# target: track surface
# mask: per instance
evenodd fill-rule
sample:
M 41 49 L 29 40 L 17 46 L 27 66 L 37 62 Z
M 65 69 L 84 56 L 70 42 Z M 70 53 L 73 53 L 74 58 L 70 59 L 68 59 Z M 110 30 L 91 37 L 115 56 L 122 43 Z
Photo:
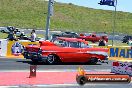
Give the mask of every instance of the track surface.
M 23 59 L 12 59 L 0 58 L 0 79 L 4 79 L 0 81 L 0 87 L 4 86 L 8 87 L 7 86 L 21 87 L 22 88 L 32 87 L 37 88 L 35 87 L 41 88 L 45 87 L 46 88 L 51 88 L 55 87 L 60 88 L 80 88 L 80 87 L 77 83 L 76 85 L 75 77 L 77 72 L 77 68 L 82 65 L 87 72 L 93 72 L 98 73 L 106 72 L 106 73 L 110 72 L 111 65 L 111 61 L 109 61 L 109 64 L 103 63 L 105 64 L 101 64 L 99 63 L 96 65 L 85 64 L 79 63 L 65 63 L 58 65 L 48 65 L 40 63 L 37 66 L 37 77 L 35 78 L 28 78 L 29 76 L 29 68 L 30 64 L 34 64 L 29 60 L 30 61 Z M 105 87 L 110 88 L 118 87 L 123 88 L 132 88 L 132 83 L 128 84 L 87 84 L 81 87 L 82 88 L 107 88 Z M 14 83 L 11 81 L 14 80 Z M 17 80 L 20 79 L 19 81 Z

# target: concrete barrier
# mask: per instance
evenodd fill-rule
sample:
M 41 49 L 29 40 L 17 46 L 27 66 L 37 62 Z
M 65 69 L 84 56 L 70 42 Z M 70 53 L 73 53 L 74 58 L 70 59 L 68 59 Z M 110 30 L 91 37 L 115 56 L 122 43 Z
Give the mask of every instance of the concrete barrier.
M 7 46 L 7 42 L 9 42 L 5 39 L 0 39 L 0 56 L 6 56 Z

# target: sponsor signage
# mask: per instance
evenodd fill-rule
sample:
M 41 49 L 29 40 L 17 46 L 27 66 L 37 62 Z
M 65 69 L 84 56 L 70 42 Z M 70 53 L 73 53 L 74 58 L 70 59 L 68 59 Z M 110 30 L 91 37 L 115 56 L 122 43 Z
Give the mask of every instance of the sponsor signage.
M 121 48 L 110 48 L 110 57 L 119 57 L 128 58 L 132 58 L 132 49 L 126 48 L 125 49 Z
M 8 41 L 7 48 L 7 52 L 6 56 L 12 58 L 16 58 L 14 57 L 20 58 L 24 58 L 22 54 L 23 50 L 23 47 L 26 46 L 31 45 L 31 46 L 35 45 L 39 45 L 39 42 L 35 42 L 25 41 Z

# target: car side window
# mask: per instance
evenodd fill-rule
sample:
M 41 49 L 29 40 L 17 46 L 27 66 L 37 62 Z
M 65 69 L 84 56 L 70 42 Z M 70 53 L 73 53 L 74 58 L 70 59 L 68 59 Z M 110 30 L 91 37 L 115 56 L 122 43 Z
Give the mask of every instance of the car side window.
M 70 43 L 69 47 L 79 48 L 78 42 L 70 42 L 69 45 Z
M 82 42 L 81 43 L 81 48 L 88 48 L 88 45 Z
M 56 40 L 55 39 L 54 44 L 58 46 L 65 47 L 66 45 L 65 41 L 61 40 Z
M 92 37 L 97 37 L 94 35 L 92 35 Z

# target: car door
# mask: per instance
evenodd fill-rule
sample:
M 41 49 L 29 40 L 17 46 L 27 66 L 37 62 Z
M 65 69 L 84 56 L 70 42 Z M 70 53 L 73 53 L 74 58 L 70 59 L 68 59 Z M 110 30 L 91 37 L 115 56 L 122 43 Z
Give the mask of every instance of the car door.
M 79 48 L 67 47 L 63 47 L 65 48 L 61 49 L 61 53 L 59 55 L 61 58 L 63 62 L 79 62 L 81 58 L 81 49 Z

